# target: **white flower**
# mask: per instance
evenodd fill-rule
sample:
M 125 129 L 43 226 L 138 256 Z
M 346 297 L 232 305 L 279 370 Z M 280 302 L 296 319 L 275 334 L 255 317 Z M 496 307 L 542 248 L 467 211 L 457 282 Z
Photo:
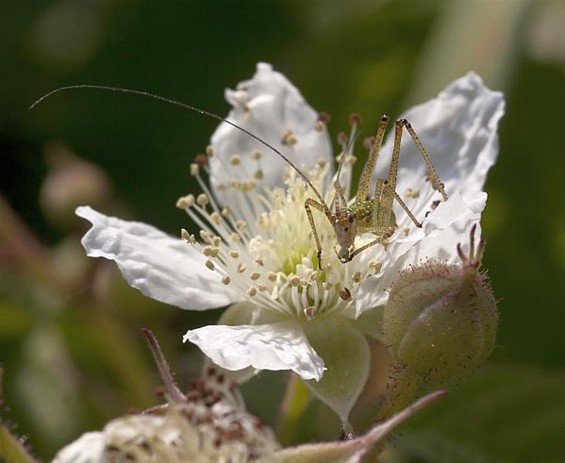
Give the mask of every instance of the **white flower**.
M 77 214 L 94 224 L 82 241 L 89 255 L 114 260 L 129 283 L 149 296 L 185 309 L 202 310 L 230 305 L 219 324 L 188 331 L 183 338 L 197 344 L 214 363 L 228 370 L 291 370 L 298 374 L 318 397 L 332 407 L 344 422 L 364 385 L 369 371 L 369 348 L 364 334 L 379 336 L 377 307 L 386 303 L 389 288 L 400 271 L 427 258 L 457 261 L 456 244 L 466 240 L 470 226 L 478 222 L 487 198 L 482 190 L 488 169 L 495 162 L 498 151 L 496 128 L 504 106 L 502 94 L 488 90 L 472 72 L 448 86 L 438 97 L 405 113 L 430 153 L 450 199 L 445 202 L 425 179 L 425 166 L 408 141 L 402 145 L 397 191 L 424 226 L 417 229 L 400 207 L 395 206 L 398 228 L 386 248 L 377 244 L 343 265 L 334 253 L 335 235 L 327 219 L 319 213 L 315 223 L 323 246 L 323 271 L 317 270 L 316 247 L 304 209 L 305 198 L 314 197 L 300 175 L 258 141 L 223 122 L 214 134 L 208 154 L 212 192 L 201 179 L 198 166 L 192 168 L 205 193 L 183 197 L 176 204 L 187 211 L 201 229 L 196 238 L 184 231 L 184 241 L 170 237 L 150 226 L 107 217 L 87 207 L 77 208 Z M 329 203 L 334 194 L 331 180 L 331 155 L 326 127 L 290 82 L 266 64 L 259 64 L 256 76 L 226 94 L 234 108 L 228 118 L 280 149 L 287 157 L 302 168 Z M 389 139 L 377 164 L 377 176 L 387 169 L 391 148 Z M 345 163 L 342 179 L 348 191 L 349 166 Z M 358 246 L 374 238 L 369 235 L 358 237 Z

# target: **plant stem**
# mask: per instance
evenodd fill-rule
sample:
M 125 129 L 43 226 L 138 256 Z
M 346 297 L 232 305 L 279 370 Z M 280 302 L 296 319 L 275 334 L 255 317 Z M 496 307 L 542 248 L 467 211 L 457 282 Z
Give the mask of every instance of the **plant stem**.
M 277 433 L 279 441 L 284 445 L 290 443 L 295 435 L 295 431 L 298 422 L 310 400 L 310 393 L 298 376 L 291 374 L 288 381 L 286 391 L 280 408 L 279 417 L 277 428 Z

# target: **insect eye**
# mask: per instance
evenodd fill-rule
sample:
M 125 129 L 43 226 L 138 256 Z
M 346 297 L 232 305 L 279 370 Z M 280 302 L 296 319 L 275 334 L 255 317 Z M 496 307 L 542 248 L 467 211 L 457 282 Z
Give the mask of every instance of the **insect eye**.
M 350 224 L 352 224 L 354 222 L 355 218 L 354 214 L 350 213 L 348 213 L 347 218 Z

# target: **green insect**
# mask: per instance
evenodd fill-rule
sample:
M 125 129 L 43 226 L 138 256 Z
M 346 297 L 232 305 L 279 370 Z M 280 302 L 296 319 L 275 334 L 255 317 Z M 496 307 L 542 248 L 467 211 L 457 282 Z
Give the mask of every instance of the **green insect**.
M 332 226 L 336 235 L 338 249 L 336 251 L 339 260 L 343 263 L 349 262 L 360 253 L 377 244 L 386 242 L 397 229 L 396 218 L 392 208 L 394 199 L 398 202 L 416 226 L 421 228 L 421 224 L 396 191 L 399 159 L 403 128 L 409 133 L 427 166 L 429 179 L 434 189 L 440 192 L 444 200 L 448 199 L 443 183 L 440 179 L 427 151 L 409 122 L 405 119 L 396 120 L 392 157 L 386 178 L 378 178 L 373 192 L 371 190 L 371 179 L 378 160 L 389 118 L 384 114 L 380 120 L 374 140 L 360 178 L 356 196 L 350 205 L 344 197 L 338 174 L 334 183 L 335 190 L 334 211 L 328 206 L 314 187 L 310 184 L 320 201 L 310 198 L 306 200 L 305 206 L 309 221 L 317 247 L 319 268 L 322 269 L 322 249 L 320 239 L 314 222 L 313 208 L 325 215 Z M 356 249 L 355 238 L 360 233 L 371 233 L 375 235 L 375 239 Z M 343 157 L 339 167 L 341 169 Z

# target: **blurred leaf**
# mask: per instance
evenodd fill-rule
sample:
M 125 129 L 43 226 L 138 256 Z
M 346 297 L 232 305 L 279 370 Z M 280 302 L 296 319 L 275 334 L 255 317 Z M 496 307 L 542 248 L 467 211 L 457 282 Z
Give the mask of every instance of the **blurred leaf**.
M 565 423 L 565 374 L 548 374 L 529 367 L 496 367 L 478 374 L 436 405 L 416 416 L 405 429 L 405 433 L 395 441 L 400 453 L 410 457 L 407 461 L 425 461 L 457 463 L 493 463 L 497 462 L 530 463 L 540 462 L 548 463 L 565 461 L 565 451 L 562 440 Z
M 0 319 L 2 322 L 0 325 L 0 339 L 11 337 L 21 337 L 23 333 L 30 329 L 32 322 L 31 314 L 21 305 L 13 301 L 5 300 L 0 303 Z
M 0 462 L 17 463 L 36 463 L 36 461 L 28 452 L 17 438 L 12 435 L 4 425 L 0 425 Z

